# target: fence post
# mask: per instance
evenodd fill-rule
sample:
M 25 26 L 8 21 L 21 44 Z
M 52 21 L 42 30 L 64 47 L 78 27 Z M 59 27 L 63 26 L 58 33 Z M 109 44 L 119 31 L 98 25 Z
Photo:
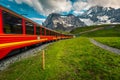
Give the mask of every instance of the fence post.
M 42 54 L 42 69 L 45 70 L 45 51 L 43 49 Z

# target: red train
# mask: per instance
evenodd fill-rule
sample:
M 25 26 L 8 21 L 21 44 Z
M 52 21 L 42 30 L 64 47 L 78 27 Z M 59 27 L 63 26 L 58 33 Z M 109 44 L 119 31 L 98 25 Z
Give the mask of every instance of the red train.
M 23 48 L 37 44 L 45 42 L 53 41 L 63 39 L 71 38 L 73 37 L 72 35 L 68 35 L 62 34 L 58 32 L 51 30 L 40 25 L 36 23 L 31 20 L 24 17 L 6 8 L 2 6 L 0 6 L 0 59 L 2 59 L 8 55 L 11 51 L 16 50 L 22 48 Z

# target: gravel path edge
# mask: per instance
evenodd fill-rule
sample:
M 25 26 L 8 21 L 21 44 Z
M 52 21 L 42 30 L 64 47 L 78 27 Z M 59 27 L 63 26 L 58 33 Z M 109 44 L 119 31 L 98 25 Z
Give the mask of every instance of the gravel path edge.
M 91 38 L 89 39 L 91 43 L 99 47 L 109 51 L 120 55 L 120 49 L 114 48 L 101 43 Z

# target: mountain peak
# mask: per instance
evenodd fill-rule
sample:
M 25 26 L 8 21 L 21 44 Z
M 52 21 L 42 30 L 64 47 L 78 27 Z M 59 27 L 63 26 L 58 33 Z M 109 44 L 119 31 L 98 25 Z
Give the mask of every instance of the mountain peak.
M 120 7 L 119 9 L 115 9 L 111 7 L 103 7 L 99 6 L 95 6 L 90 8 L 85 12 L 87 13 L 85 13 L 78 17 L 82 20 L 82 21 L 86 23 L 86 24 L 90 22 L 91 23 L 91 22 L 95 24 L 90 24 L 92 25 L 97 24 L 105 24 L 116 23 L 120 23 Z
M 58 13 L 52 13 L 48 16 L 62 16 Z
M 53 14 L 49 14 L 49 15 L 43 24 L 45 26 L 52 29 L 57 30 L 70 31 L 74 28 L 79 27 L 85 26 L 84 22 L 83 22 L 78 18 L 80 17 L 75 17 L 73 14 L 63 15 L 55 13 L 51 13 Z

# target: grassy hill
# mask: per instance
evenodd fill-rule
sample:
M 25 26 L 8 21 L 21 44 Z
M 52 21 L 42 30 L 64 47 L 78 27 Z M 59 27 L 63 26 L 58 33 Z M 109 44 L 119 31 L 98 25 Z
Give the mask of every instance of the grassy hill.
M 82 32 L 96 28 L 98 27 L 94 26 L 88 26 L 86 27 L 80 27 L 76 28 L 71 31 L 70 32 L 70 33 L 75 34 L 80 34 L 78 33 Z
M 104 29 L 91 32 L 82 34 L 79 36 L 92 37 L 120 37 L 120 26 L 117 26 L 112 28 L 107 27 L 109 28 L 104 28 Z
M 99 25 L 99 26 L 81 27 L 81 28 L 77 28 L 72 31 L 71 31 L 71 33 L 79 36 L 85 36 L 85 37 L 119 37 L 120 36 L 120 33 L 119 32 L 120 32 L 120 25 Z M 100 30 L 95 30 L 95 31 L 85 32 L 86 31 L 92 30 L 96 28 L 100 28 L 100 27 L 103 27 L 103 29 L 100 29 Z M 85 33 L 81 33 L 81 32 L 85 32 Z M 81 34 L 80 33 L 81 33 Z
M 120 56 L 110 52 L 102 49 L 96 46 L 89 42 L 88 38 L 82 37 L 78 37 L 80 38 L 77 38 L 66 40 L 59 41 L 52 44 L 48 47 L 47 47 L 45 51 L 46 59 L 46 65 L 45 70 L 42 70 L 41 65 L 41 52 L 38 53 L 38 55 L 31 58 L 25 59 L 21 61 L 11 65 L 9 68 L 4 71 L 0 72 L 0 79 L 3 80 L 103 80 L 101 79 L 108 80 L 119 80 L 120 78 L 119 74 L 120 72 L 120 63 L 119 65 L 120 60 Z
M 60 30 L 55 30 L 58 32 L 65 34 L 71 34 L 71 33 L 66 31 Z

